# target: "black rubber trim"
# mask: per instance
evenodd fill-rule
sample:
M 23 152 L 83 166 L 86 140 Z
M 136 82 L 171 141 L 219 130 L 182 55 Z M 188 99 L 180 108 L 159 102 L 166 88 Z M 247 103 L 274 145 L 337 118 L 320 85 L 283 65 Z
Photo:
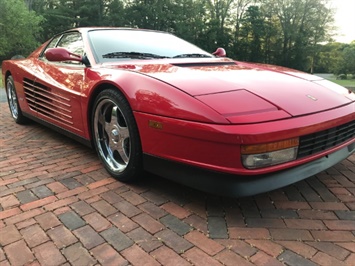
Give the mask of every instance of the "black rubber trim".
M 72 139 L 88 147 L 93 148 L 91 141 L 62 128 L 53 124 L 43 120 L 37 117 L 27 113 L 23 113 L 24 116 L 32 120 L 49 128 Z
M 203 191 L 223 196 L 238 197 L 250 196 L 280 188 L 302 180 L 312 176 L 322 171 L 327 169 L 340 162 L 355 152 L 355 142 L 335 152 L 311 162 L 289 169 L 265 175 L 253 176 L 240 176 L 215 172 L 199 168 L 144 154 L 144 169 L 152 173 L 174 181 Z

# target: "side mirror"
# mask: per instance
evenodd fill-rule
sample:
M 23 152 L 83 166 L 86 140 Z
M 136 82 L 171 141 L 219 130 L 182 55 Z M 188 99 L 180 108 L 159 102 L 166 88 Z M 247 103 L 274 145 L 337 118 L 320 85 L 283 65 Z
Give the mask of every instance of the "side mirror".
M 213 51 L 213 55 L 217 56 L 218 57 L 224 57 L 226 56 L 226 52 L 224 48 L 217 48 L 217 49 L 214 53 Z
M 75 54 L 74 54 L 70 52 L 64 48 L 50 48 L 45 51 L 45 56 L 47 59 L 47 60 L 56 62 L 65 61 L 72 61 L 83 62 L 83 60 L 82 56 Z

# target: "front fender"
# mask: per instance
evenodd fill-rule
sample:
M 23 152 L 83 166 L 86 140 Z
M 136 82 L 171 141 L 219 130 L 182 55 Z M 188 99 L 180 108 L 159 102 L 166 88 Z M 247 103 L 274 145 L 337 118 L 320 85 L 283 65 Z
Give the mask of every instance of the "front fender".
M 221 124 L 230 124 L 230 122 L 217 112 L 205 104 L 186 93 L 171 85 L 159 80 L 140 73 L 124 70 L 114 70 L 108 69 L 97 71 L 94 69 L 88 69 L 87 77 L 91 77 L 87 84 L 89 84 L 87 91 L 88 102 L 92 102 L 92 98 L 96 96 L 98 90 L 100 91 L 105 88 L 114 86 L 124 94 L 128 101 L 133 111 L 145 113 L 191 121 Z

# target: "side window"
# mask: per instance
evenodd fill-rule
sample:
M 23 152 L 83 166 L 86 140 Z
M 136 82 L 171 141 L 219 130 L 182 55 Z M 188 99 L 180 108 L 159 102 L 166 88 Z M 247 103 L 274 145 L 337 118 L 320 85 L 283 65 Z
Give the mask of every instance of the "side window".
M 67 49 L 69 52 L 83 56 L 84 54 L 84 47 L 81 35 L 77 32 L 72 32 L 62 35 L 61 35 L 54 37 L 44 50 L 42 53 L 41 58 L 43 59 L 45 58 L 44 54 L 47 49 L 52 48 L 59 47 Z M 81 65 L 81 63 L 80 62 L 72 61 L 67 61 L 63 63 Z
M 50 48 L 52 48 L 59 47 L 67 49 L 69 52 L 83 56 L 84 54 L 84 47 L 82 39 L 81 34 L 77 32 L 72 32 L 63 35 L 59 35 L 53 38 L 47 46 L 42 53 L 40 57 L 43 59 L 45 59 L 44 55 L 46 50 Z M 67 61 L 64 63 L 73 64 L 77 64 L 75 65 L 81 64 L 80 62 L 72 61 Z
M 56 45 L 58 42 L 61 36 L 61 35 L 54 37 L 46 47 L 45 50 L 44 49 L 40 57 L 43 59 L 45 58 L 44 53 L 45 55 L 45 52 L 47 49 L 56 47 Z
M 60 47 L 65 48 L 72 53 L 77 54 L 83 56 L 84 54 L 84 50 L 82 38 L 80 34 L 81 33 L 75 32 L 71 33 L 64 34 L 57 45 L 57 47 Z

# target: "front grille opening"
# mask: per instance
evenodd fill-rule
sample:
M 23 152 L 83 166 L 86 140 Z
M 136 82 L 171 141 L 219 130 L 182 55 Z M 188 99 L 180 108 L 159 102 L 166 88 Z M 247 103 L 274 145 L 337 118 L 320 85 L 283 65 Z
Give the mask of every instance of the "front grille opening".
M 333 147 L 337 146 L 355 137 L 355 121 L 354 121 L 332 128 L 300 137 L 300 142 L 297 159 L 312 155 L 329 149 Z

